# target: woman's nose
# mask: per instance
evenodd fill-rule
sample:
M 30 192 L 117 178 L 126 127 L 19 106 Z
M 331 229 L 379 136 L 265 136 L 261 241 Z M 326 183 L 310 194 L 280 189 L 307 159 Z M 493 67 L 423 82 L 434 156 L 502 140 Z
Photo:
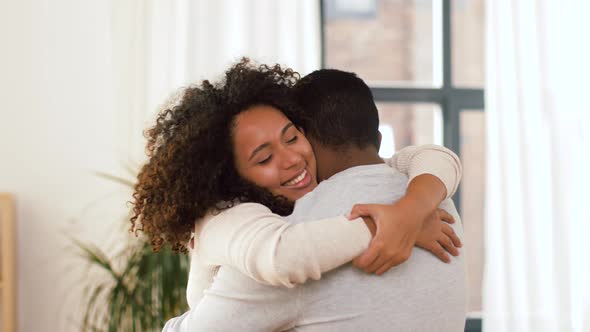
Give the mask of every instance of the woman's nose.
M 287 169 L 291 168 L 295 166 L 299 166 L 303 160 L 303 156 L 299 153 L 288 148 L 284 148 L 281 152 L 281 163 L 283 167 L 283 168 Z

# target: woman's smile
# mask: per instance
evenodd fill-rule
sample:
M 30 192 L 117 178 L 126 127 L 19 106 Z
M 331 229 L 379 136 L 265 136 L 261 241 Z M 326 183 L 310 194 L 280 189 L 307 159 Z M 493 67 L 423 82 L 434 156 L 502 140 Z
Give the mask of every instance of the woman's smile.
M 296 177 L 288 181 L 283 184 L 284 187 L 289 188 L 299 189 L 307 187 L 311 182 L 311 176 L 307 169 L 304 169 L 303 171 L 299 173 Z

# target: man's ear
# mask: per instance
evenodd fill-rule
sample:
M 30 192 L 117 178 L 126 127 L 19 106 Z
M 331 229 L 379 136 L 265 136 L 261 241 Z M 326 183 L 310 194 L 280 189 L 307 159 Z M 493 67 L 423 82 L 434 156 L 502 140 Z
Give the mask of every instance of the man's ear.
M 380 149 L 381 144 L 382 140 L 382 135 L 380 131 L 378 131 L 378 136 L 377 147 L 377 151 L 381 150 Z

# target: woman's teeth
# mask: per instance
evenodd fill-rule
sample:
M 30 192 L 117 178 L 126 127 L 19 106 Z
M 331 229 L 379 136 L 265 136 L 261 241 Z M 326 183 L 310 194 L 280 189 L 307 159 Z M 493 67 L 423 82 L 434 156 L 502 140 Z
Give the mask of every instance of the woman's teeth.
M 292 180 L 286 183 L 286 185 L 291 186 L 296 184 L 303 180 L 307 174 L 307 170 L 304 170 L 299 176 Z

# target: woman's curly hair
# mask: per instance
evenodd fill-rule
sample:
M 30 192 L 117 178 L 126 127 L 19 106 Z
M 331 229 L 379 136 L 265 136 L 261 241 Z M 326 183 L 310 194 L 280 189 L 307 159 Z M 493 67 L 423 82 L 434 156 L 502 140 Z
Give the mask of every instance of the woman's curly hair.
M 280 66 L 254 65 L 245 57 L 226 72 L 223 80 L 215 84 L 205 80 L 198 86 L 187 87 L 176 104 L 162 110 L 157 117 L 156 124 L 146 131 L 148 161 L 140 170 L 133 194 L 133 211 L 131 219 L 131 232 L 144 231 L 155 251 L 160 250 L 165 245 L 170 245 L 173 251 L 185 253 L 196 221 L 205 216 L 209 212 L 217 212 L 241 202 L 257 202 L 265 205 L 277 214 L 286 215 L 292 211 L 292 204 L 283 197 L 275 197 L 269 192 L 250 183 L 239 176 L 235 168 L 232 139 L 232 134 L 235 116 L 255 105 L 270 105 L 282 111 L 296 125 L 300 124 L 297 106 L 291 96 L 291 88 L 299 79 L 298 73 Z

